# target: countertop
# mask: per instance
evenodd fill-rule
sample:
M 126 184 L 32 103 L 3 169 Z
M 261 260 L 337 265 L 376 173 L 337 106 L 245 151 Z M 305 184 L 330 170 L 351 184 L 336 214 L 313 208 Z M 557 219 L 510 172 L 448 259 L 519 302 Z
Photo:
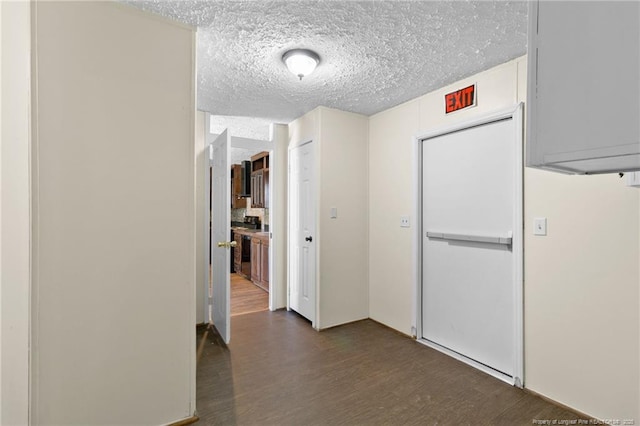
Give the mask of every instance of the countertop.
M 244 235 L 254 236 L 260 238 L 269 238 L 269 232 L 265 232 L 259 229 L 251 229 L 240 227 L 231 227 L 231 228 L 234 232 L 239 234 Z

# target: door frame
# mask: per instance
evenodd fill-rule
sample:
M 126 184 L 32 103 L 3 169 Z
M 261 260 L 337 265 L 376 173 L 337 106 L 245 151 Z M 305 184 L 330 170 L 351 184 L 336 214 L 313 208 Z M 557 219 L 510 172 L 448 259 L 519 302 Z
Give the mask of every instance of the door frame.
M 211 258 L 212 240 L 211 225 L 210 221 L 211 213 L 210 207 L 212 198 L 211 177 L 211 168 L 213 164 L 212 157 L 212 143 L 216 136 L 210 132 L 210 114 L 205 112 L 204 160 L 204 188 L 205 193 L 204 212 L 203 216 L 205 237 L 204 240 L 204 253 L 205 257 L 204 266 L 204 281 L 198 285 L 204 286 L 204 296 L 203 301 L 204 305 L 205 323 L 212 324 L 211 299 L 212 301 L 211 272 L 210 266 Z
M 290 294 L 291 284 L 292 278 L 291 269 L 293 265 L 292 258 L 292 241 L 293 233 L 291 229 L 292 224 L 291 215 L 292 200 L 291 191 L 291 159 L 293 150 L 300 148 L 305 145 L 313 143 L 313 153 L 314 157 L 313 162 L 314 171 L 315 207 L 316 213 L 313 231 L 316 241 L 315 259 L 314 288 L 314 314 L 311 323 L 312 328 L 317 329 L 319 314 L 319 276 L 318 272 L 319 258 L 319 243 L 320 239 L 318 233 L 318 211 L 319 207 L 318 196 L 318 169 L 317 165 L 318 159 L 318 151 L 317 143 L 312 139 L 306 139 L 299 142 L 293 143 L 288 146 L 287 163 L 287 190 L 288 194 L 287 199 L 287 241 L 286 245 L 287 263 L 287 278 L 286 307 L 287 311 L 291 311 Z
M 276 221 L 273 219 L 275 215 L 280 214 L 279 210 L 274 211 L 274 207 L 278 204 L 274 203 L 275 181 L 276 183 L 275 174 L 279 172 L 273 168 L 277 168 L 277 159 L 275 145 L 269 151 L 269 188 L 270 192 L 268 205 L 266 207 L 269 212 L 269 234 L 268 238 L 269 242 L 268 255 L 268 278 L 269 282 L 268 305 L 268 309 L 274 312 L 277 308 L 277 301 L 279 298 L 279 286 L 275 285 L 274 276 L 275 278 L 274 267 L 275 263 L 273 260 L 275 251 L 273 248 L 275 244 L 273 237 L 274 235 L 272 225 Z M 276 194 L 276 199 L 278 199 L 278 194 Z
M 523 116 L 524 104 L 520 103 L 514 106 L 490 113 L 450 126 L 441 127 L 418 135 L 413 138 L 413 150 L 414 162 L 413 166 L 415 226 L 413 237 L 413 250 L 414 298 L 413 327 L 417 341 L 474 367 L 501 380 L 520 388 L 524 387 L 524 277 L 523 273 L 524 249 L 524 228 L 523 205 L 524 201 L 523 168 L 524 121 Z M 425 232 L 422 221 L 422 147 L 424 141 L 430 139 L 463 130 L 500 121 L 513 118 L 515 127 L 514 139 L 516 144 L 514 173 L 515 195 L 513 241 L 512 248 L 515 258 L 513 276 L 516 287 L 514 293 L 515 316 L 514 321 L 514 340 L 515 344 L 514 377 L 501 374 L 495 370 L 458 353 L 423 339 L 422 320 L 422 280 L 423 276 L 422 253 L 422 236 Z

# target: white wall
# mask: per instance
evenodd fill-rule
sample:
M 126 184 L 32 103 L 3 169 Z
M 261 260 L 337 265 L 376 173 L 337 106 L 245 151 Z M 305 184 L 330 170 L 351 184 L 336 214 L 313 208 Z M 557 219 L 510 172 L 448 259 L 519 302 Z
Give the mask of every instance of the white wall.
M 640 419 L 639 333 L 640 233 L 638 222 L 640 215 L 640 189 L 625 186 L 625 180 L 614 174 L 591 176 L 571 176 L 525 168 L 525 376 L 527 387 L 552 399 L 601 419 Z M 548 234 L 545 238 L 532 236 L 533 217 L 548 217 Z M 519 80 L 525 80 L 526 66 L 522 62 Z M 518 91 L 523 100 L 527 90 L 525 85 Z
M 30 155 L 29 151 L 30 139 L 29 117 L 30 99 L 30 31 L 29 18 L 30 6 L 28 2 L 0 2 L 0 39 L 1 45 L 0 74 L 1 110 L 0 119 L 1 138 L 0 161 L 0 364 L 0 425 L 20 425 L 28 423 L 29 349 L 30 247 L 30 190 L 29 169 Z
M 413 204 L 414 184 L 412 175 L 413 153 L 412 139 L 419 130 L 419 105 L 417 99 L 371 117 L 369 135 L 369 284 L 369 314 L 371 318 L 406 334 L 411 335 L 414 306 L 414 290 L 412 270 L 412 229 L 399 227 L 401 216 L 411 216 L 414 208 Z M 415 222 L 416 218 L 411 217 L 411 222 Z
M 205 112 L 197 111 L 196 114 L 195 137 L 195 162 L 196 214 L 196 283 L 195 288 L 196 296 L 196 308 L 195 320 L 196 324 L 199 324 L 208 322 L 207 313 L 205 307 L 208 284 L 208 240 L 204 237 L 208 227 L 205 224 L 209 221 L 205 211 L 205 189 L 206 169 L 205 164 L 208 164 L 208 148 L 205 152 L 206 139 L 205 141 Z
M 324 107 L 318 107 L 289 124 L 289 147 L 313 140 L 316 144 L 316 173 L 318 200 L 316 216 L 317 226 L 315 240 L 317 244 L 317 320 L 314 327 L 322 329 L 368 317 L 368 258 L 367 254 L 368 236 L 368 163 L 367 159 L 368 117 Z M 338 219 L 329 219 L 329 213 L 332 206 L 338 208 Z
M 319 328 L 325 328 L 361 319 L 368 318 L 368 216 L 367 212 L 368 198 L 368 161 L 367 157 L 368 125 L 368 118 L 364 116 L 328 108 L 319 107 L 320 130 L 319 141 L 320 160 L 318 177 L 320 187 L 319 208 L 317 218 L 318 227 L 319 271 Z M 330 219 L 330 210 L 333 206 L 337 208 L 337 219 Z
M 289 124 L 289 146 L 312 140 L 316 143 L 316 175 L 318 191 L 317 231 L 317 317 L 316 328 L 321 329 L 368 317 L 368 217 L 367 213 L 368 195 L 368 164 L 367 157 L 368 117 L 324 107 L 319 107 Z M 331 207 L 337 207 L 337 219 L 329 219 Z
M 591 176 L 568 176 L 526 168 L 525 177 L 525 387 L 597 418 L 640 418 L 638 388 L 640 321 L 638 317 L 639 300 L 640 194 L 637 189 L 627 188 L 617 175 Z M 412 213 L 415 183 L 410 170 L 413 163 L 411 145 L 413 136 L 441 126 L 454 124 L 526 100 L 526 58 L 522 57 L 370 117 L 369 147 L 370 167 L 370 216 L 369 233 L 370 317 L 407 334 L 411 333 L 414 304 L 414 284 L 411 267 L 412 248 L 411 239 L 412 231 L 399 228 L 399 217 Z M 444 116 L 444 93 L 477 82 L 478 107 Z M 539 216 L 548 217 L 549 236 L 532 237 L 532 220 Z
M 34 129 L 33 315 L 32 424 L 163 424 L 192 416 L 195 408 L 195 173 L 194 166 L 195 88 L 195 31 L 114 2 L 39 2 L 34 4 L 37 26 L 34 30 L 37 65 L 33 115 Z

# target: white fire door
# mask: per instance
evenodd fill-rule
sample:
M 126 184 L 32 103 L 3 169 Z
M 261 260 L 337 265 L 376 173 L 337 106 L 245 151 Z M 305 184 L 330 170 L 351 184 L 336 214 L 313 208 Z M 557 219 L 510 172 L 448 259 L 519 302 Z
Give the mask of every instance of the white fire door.
M 521 385 L 522 375 L 522 114 L 520 105 L 517 109 L 422 139 L 422 236 L 421 339 L 428 344 L 514 384 Z

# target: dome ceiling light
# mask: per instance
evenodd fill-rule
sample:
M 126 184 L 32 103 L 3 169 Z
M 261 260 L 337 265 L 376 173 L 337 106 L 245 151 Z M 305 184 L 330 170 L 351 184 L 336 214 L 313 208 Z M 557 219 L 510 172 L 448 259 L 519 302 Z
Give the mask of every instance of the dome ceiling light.
M 302 80 L 302 78 L 312 73 L 320 61 L 320 57 L 316 52 L 306 49 L 295 49 L 287 51 L 283 54 L 282 59 L 289 70 L 291 72 Z

